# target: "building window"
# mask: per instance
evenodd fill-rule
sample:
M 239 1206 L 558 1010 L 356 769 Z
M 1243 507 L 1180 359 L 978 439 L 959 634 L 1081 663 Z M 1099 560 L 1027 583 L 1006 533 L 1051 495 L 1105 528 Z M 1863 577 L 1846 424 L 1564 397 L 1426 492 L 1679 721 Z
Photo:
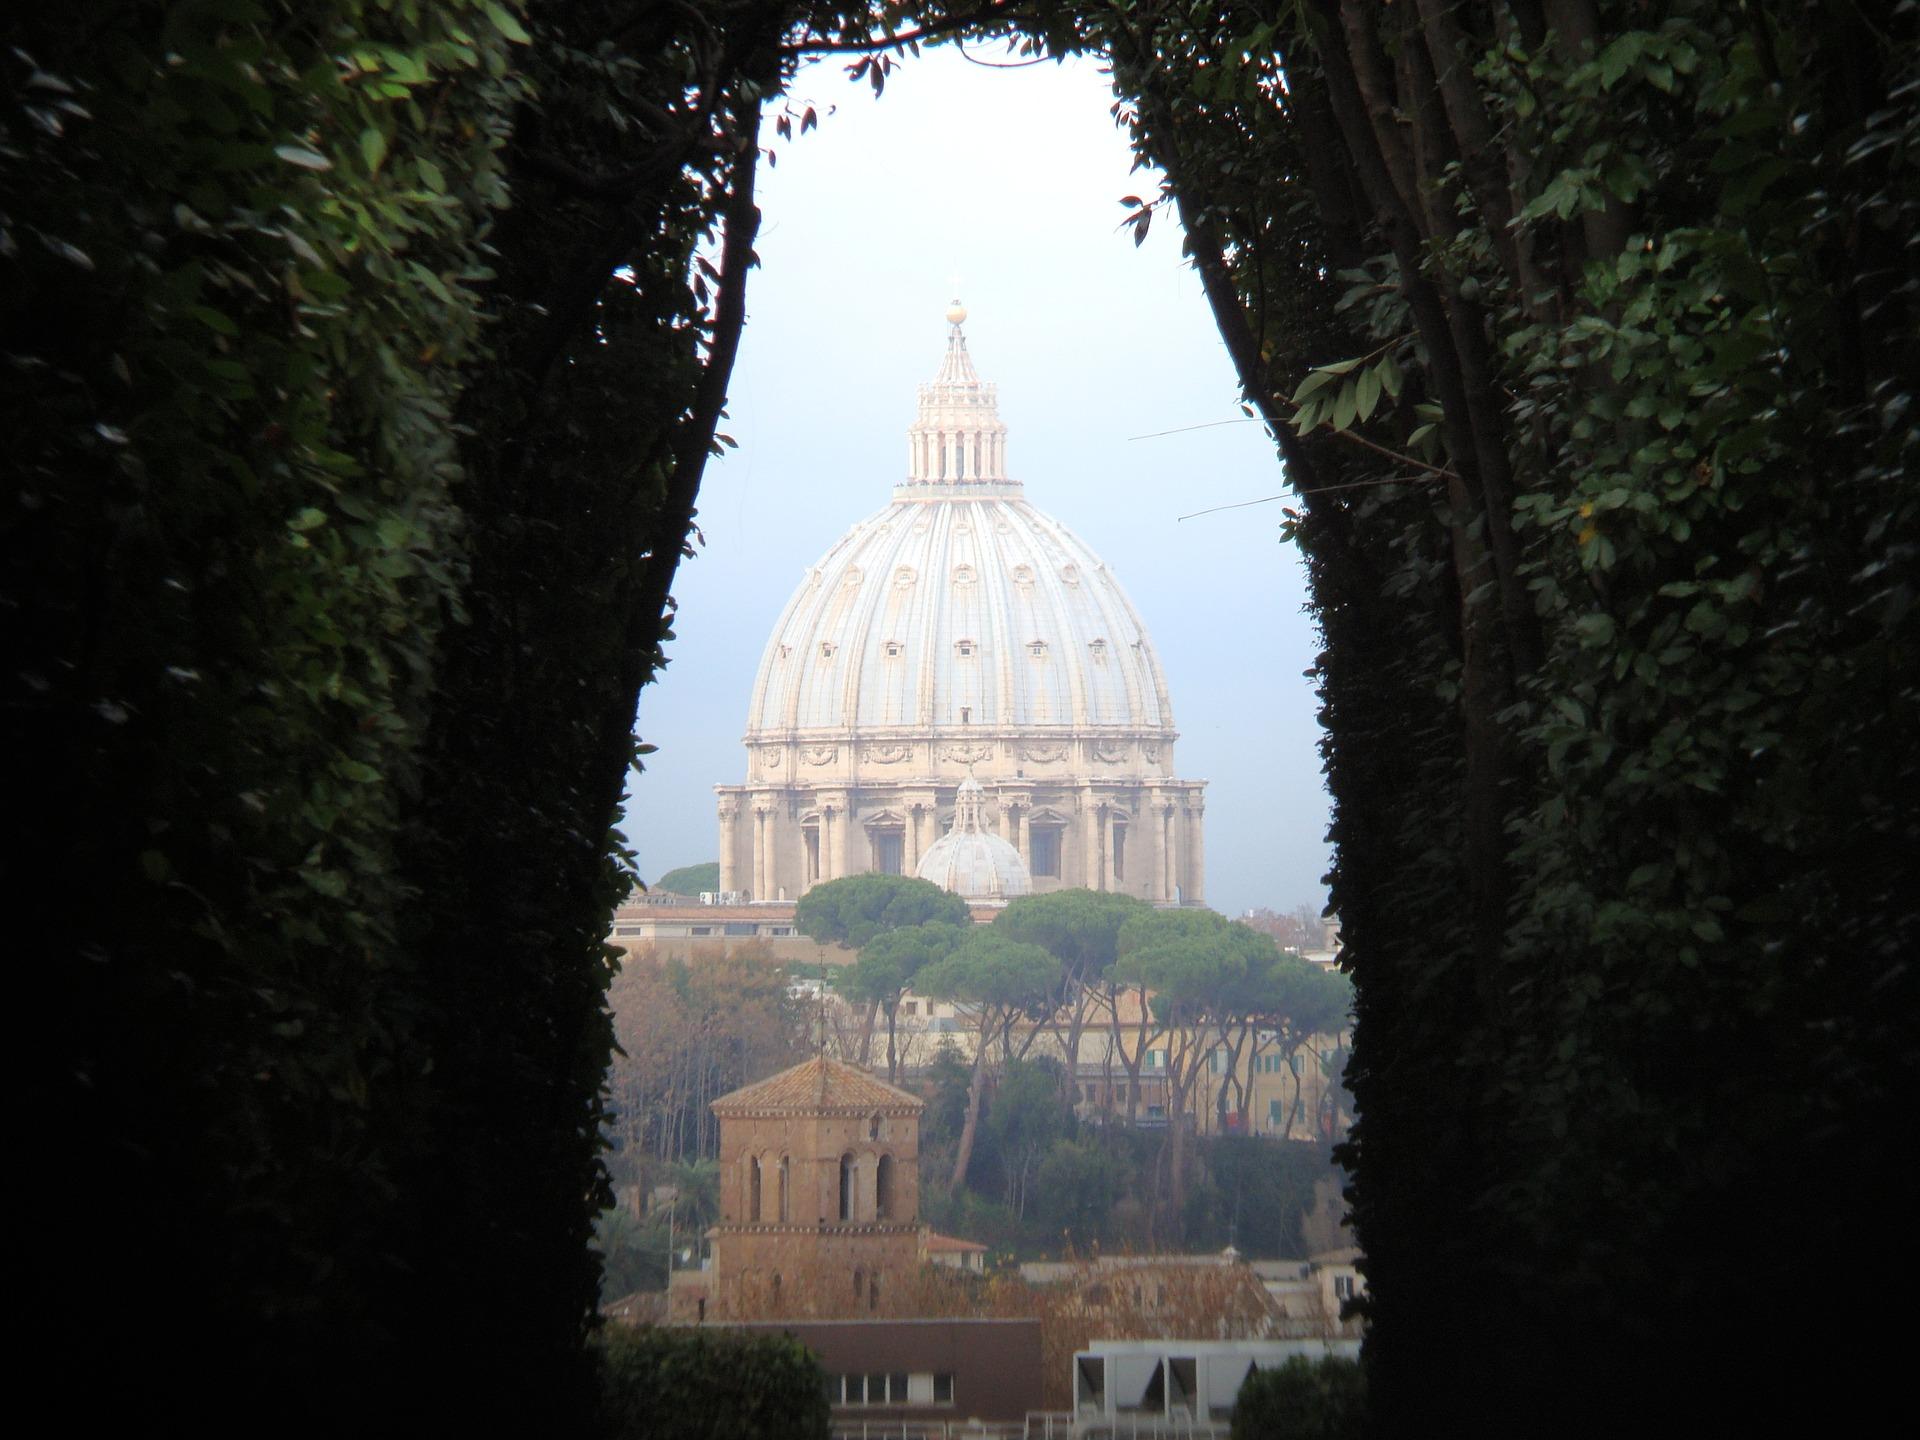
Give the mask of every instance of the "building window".
M 822 659 L 829 659 L 833 658 L 835 651 L 835 645 L 831 642 L 822 642 L 820 646 L 820 655 Z
M 776 937 L 792 936 L 794 932 L 793 927 L 789 926 L 775 926 L 770 928 L 769 934 Z
M 944 1404 L 952 1404 L 954 1397 L 953 1375 L 949 1374 L 935 1374 L 933 1378 L 933 1398 L 935 1403 Z
M 842 1155 L 839 1166 L 839 1191 L 838 1218 L 844 1223 L 852 1218 L 853 1191 L 852 1187 L 854 1160 L 850 1153 Z M 858 1289 L 858 1271 L 856 1271 L 856 1294 Z
M 817 824 L 802 826 L 802 832 L 806 882 L 809 886 L 820 880 L 820 831 Z
M 1062 828 L 1056 825 L 1032 825 L 1029 830 L 1029 843 L 1032 873 L 1036 876 L 1058 878 L 1061 874 Z
M 1208 1060 L 1209 1073 L 1216 1076 L 1224 1075 L 1227 1071 L 1229 1056 L 1229 1051 L 1223 1047 L 1217 1047 L 1209 1053 Z
M 1355 1282 L 1353 1276 L 1342 1274 L 1333 1277 L 1333 1289 L 1335 1297 L 1344 1302 L 1354 1298 L 1355 1290 Z
M 1029 645 L 1030 654 L 1037 658 L 1045 656 L 1047 647 L 1043 640 L 1033 640 Z
M 914 1000 L 907 1000 L 902 1003 L 902 1015 L 910 1017 L 917 1017 L 919 1013 L 919 1002 Z
M 1089 649 L 1092 656 L 1097 659 L 1104 659 L 1107 652 L 1107 642 L 1102 638 L 1096 638 L 1090 642 Z
M 884 1155 L 880 1158 L 876 1171 L 876 1217 L 882 1219 L 894 1219 L 895 1199 L 895 1161 L 890 1155 Z
M 904 830 L 889 828 L 869 831 L 875 871 L 883 874 L 898 875 L 904 874 Z
M 852 1273 L 853 1291 L 856 1300 L 860 1297 L 865 1287 L 865 1273 L 863 1268 L 856 1266 Z
M 1125 881 L 1125 867 L 1127 828 L 1126 824 L 1116 823 L 1112 830 L 1112 861 L 1113 875 L 1116 882 Z
M 758 1157 L 752 1157 L 750 1161 L 749 1174 L 749 1221 L 758 1223 L 761 1219 L 762 1199 L 762 1166 Z
M 778 1218 L 781 1223 L 790 1221 L 790 1167 L 789 1158 L 784 1155 L 780 1159 L 778 1171 Z
M 693 926 L 689 928 L 689 935 L 696 937 L 704 937 L 713 935 L 713 928 L 710 926 Z
M 1278 1098 L 1270 1098 L 1268 1105 L 1268 1122 L 1270 1126 L 1279 1126 L 1284 1124 L 1285 1116 L 1285 1109 L 1283 1101 Z
M 869 1141 L 879 1141 L 881 1128 L 881 1118 L 877 1114 L 869 1118 Z
M 899 658 L 903 650 L 901 643 L 896 641 L 890 641 L 885 643 L 884 652 L 887 658 Z
M 1165 1069 L 1167 1051 L 1163 1049 L 1149 1049 L 1146 1054 L 1146 1068 L 1150 1070 Z
M 968 658 L 973 656 L 976 643 L 969 639 L 963 639 L 956 642 L 956 653 L 963 658 Z

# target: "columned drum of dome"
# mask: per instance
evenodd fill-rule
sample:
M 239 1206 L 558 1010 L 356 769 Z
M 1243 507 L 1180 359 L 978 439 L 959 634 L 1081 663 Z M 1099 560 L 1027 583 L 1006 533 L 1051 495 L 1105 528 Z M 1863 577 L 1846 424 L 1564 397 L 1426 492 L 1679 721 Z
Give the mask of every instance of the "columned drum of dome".
M 867 871 L 914 874 L 952 825 L 963 780 L 978 778 L 978 830 L 1010 845 L 1034 893 L 1075 886 L 1131 893 L 1159 903 L 1200 903 L 1204 896 L 1204 783 L 1174 778 L 1174 720 L 1164 677 L 1142 620 L 1103 561 L 1061 524 L 1031 505 L 1007 468 L 1007 436 L 992 387 L 973 370 L 957 301 L 950 311 L 946 352 L 934 381 L 920 387 L 917 419 L 908 431 L 908 471 L 887 507 L 855 525 L 805 576 L 777 622 L 758 670 L 747 718 L 748 781 L 719 788 L 721 890 L 747 892 L 753 900 L 791 900 L 819 881 Z

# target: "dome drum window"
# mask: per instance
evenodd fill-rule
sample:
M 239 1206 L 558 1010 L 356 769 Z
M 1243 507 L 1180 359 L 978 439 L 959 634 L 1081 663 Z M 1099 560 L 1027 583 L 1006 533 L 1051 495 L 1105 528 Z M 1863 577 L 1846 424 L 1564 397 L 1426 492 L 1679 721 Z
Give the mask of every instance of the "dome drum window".
M 1047 652 L 1047 647 L 1045 641 L 1036 639 L 1030 642 L 1028 647 L 1030 654 L 1036 658 L 1044 658 Z
M 834 656 L 836 648 L 832 641 L 823 641 L 820 645 L 820 658 L 827 660 L 831 660 Z
M 956 642 L 956 655 L 962 658 L 971 658 L 975 652 L 975 642 L 969 639 L 963 639 Z
M 885 658 L 893 659 L 898 658 L 902 655 L 904 647 L 899 641 L 887 641 L 884 647 Z

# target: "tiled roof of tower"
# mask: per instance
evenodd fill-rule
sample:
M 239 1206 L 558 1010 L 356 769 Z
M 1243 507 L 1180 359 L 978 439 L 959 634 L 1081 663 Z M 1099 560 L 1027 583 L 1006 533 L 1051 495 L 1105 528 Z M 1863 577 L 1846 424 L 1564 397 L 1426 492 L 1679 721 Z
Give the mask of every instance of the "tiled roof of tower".
M 857 1113 L 921 1111 L 925 1104 L 919 1097 L 881 1081 L 856 1066 L 818 1056 L 754 1084 L 741 1088 L 717 1099 L 709 1106 L 716 1114 L 781 1113 Z

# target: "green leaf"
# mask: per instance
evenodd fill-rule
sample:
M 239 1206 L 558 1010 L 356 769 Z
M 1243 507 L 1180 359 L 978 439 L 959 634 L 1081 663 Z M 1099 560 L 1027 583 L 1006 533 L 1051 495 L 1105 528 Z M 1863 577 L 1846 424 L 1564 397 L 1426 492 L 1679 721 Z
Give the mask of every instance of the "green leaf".
M 1357 405 L 1357 398 L 1355 386 L 1350 382 L 1342 385 L 1339 395 L 1334 405 L 1331 420 L 1332 427 L 1337 431 L 1344 431 L 1350 428 L 1355 420 Z
M 1367 421 L 1373 413 L 1382 392 L 1378 368 L 1373 368 L 1362 373 L 1356 384 L 1356 403 L 1357 419 Z
M 1324 369 L 1315 369 L 1309 371 L 1291 398 L 1296 405 L 1301 404 L 1334 379 L 1335 375 L 1332 371 Z
M 302 168 L 315 171 L 326 171 L 332 169 L 332 162 L 324 155 L 307 147 L 289 144 L 276 146 L 273 153 L 284 161 Z
M 377 173 L 381 167 L 387 154 L 388 142 L 385 133 L 377 127 L 371 126 L 362 132 L 360 139 L 360 148 L 363 159 L 370 172 Z
M 505 5 L 490 0 L 483 7 L 490 21 L 509 42 L 517 44 L 531 44 L 531 37 L 519 20 Z

